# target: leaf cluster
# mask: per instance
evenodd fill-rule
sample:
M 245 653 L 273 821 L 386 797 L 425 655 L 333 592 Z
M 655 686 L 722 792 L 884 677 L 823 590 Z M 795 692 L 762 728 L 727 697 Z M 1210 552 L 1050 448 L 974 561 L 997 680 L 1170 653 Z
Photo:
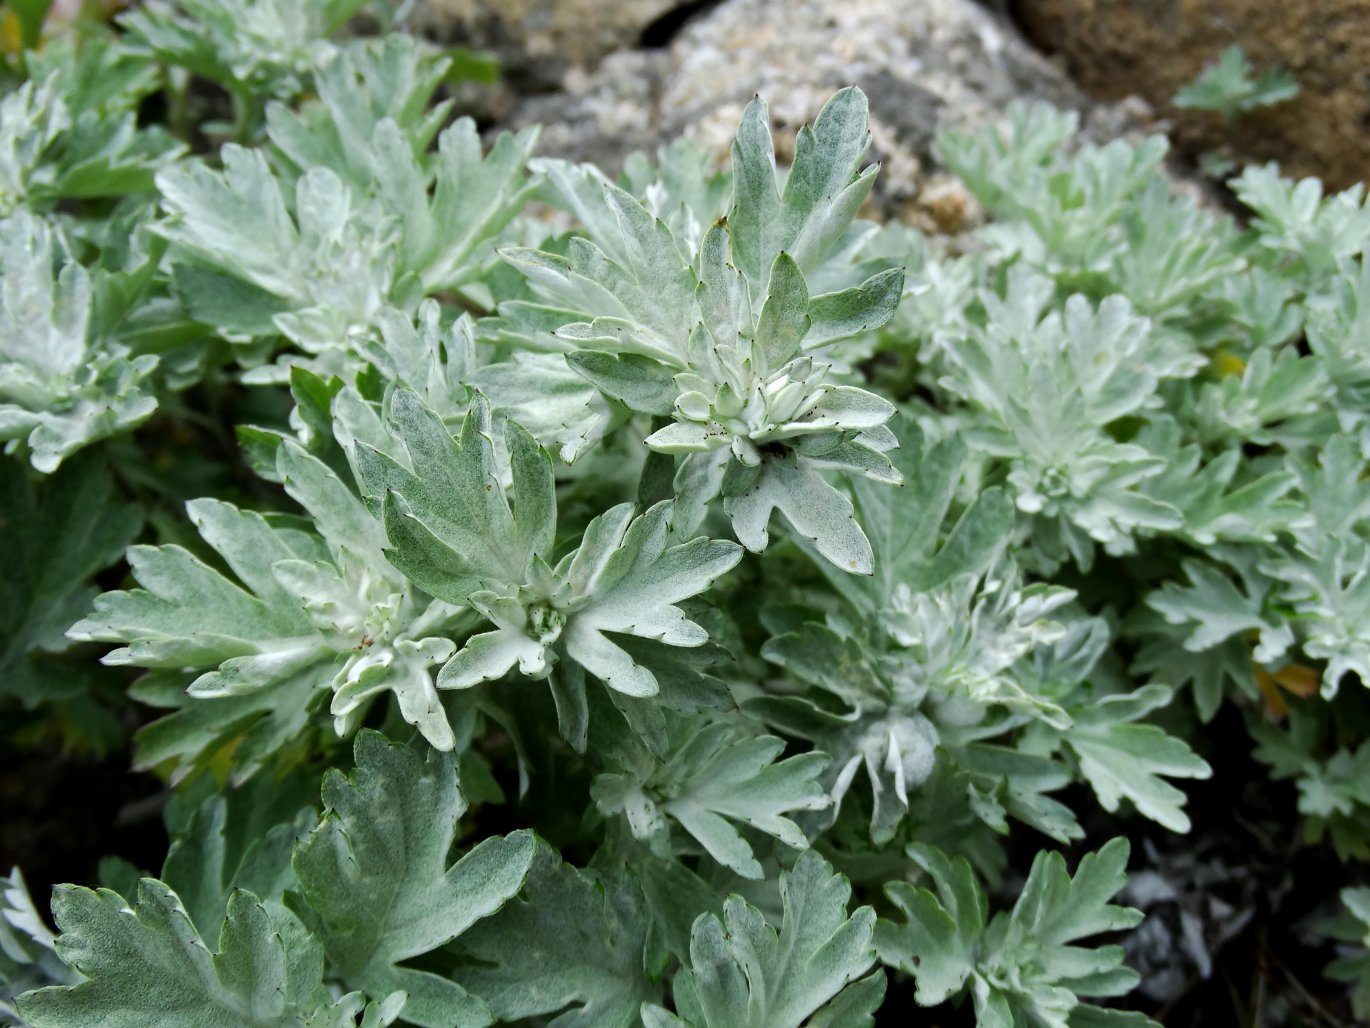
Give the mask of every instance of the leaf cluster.
M 485 137 L 442 96 L 455 58 L 403 32 L 360 35 L 358 0 L 149 0 L 116 20 L 59 31 L 31 22 L 0 111 L 0 509 L 16 558 L 0 586 L 0 703 L 24 716 L 13 738 L 115 748 L 133 723 L 132 766 L 164 782 L 170 849 L 160 871 L 107 861 L 101 888 L 59 887 L 49 932 L 16 869 L 0 890 L 0 1017 L 25 1025 L 489 1025 L 846 1028 L 963 1001 L 983 1026 L 1149 1024 L 1113 1005 L 1137 983 L 1116 940 L 1142 916 L 1116 904 L 1138 822 L 1189 832 L 1184 783 L 1211 775 L 1209 724 L 1226 703 L 1240 708 L 1272 777 L 1294 779 L 1307 842 L 1365 859 L 1367 735 L 1358 719 L 1370 674 L 1370 360 L 1365 351 L 1370 221 L 1364 197 L 1252 167 L 1230 183 L 1244 221 L 1180 195 L 1163 170 L 1166 140 L 1080 142 L 1074 114 L 1015 104 L 1002 131 L 941 135 L 936 150 L 992 216 L 962 257 L 906 228 L 863 219 L 874 177 L 867 97 L 840 89 L 780 161 L 763 100 L 747 104 L 725 165 L 685 140 L 628 161 L 621 175 L 534 154 L 535 130 Z M 1215 89 L 1238 111 L 1275 95 L 1227 57 Z M 1068 848 L 1017 868 L 1008 863 L 1030 831 Z M 1334 973 L 1365 975 L 1351 951 Z

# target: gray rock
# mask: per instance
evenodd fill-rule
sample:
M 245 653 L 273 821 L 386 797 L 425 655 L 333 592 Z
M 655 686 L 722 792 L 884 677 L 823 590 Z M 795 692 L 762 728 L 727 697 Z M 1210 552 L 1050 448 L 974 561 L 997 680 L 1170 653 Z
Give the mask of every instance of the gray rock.
M 592 71 L 571 70 L 563 93 L 522 98 L 509 114 L 511 124 L 544 124 L 541 152 L 596 163 L 611 173 L 632 150 L 651 150 L 680 134 L 688 135 L 722 162 L 744 106 L 755 93 L 768 99 L 774 124 L 778 157 L 785 158 L 799 126 L 812 119 L 830 93 L 853 82 L 868 92 L 872 109 L 873 159 L 883 163 L 872 213 L 895 216 L 943 233 L 954 232 L 974 215 L 974 203 L 957 183 L 937 170 L 930 145 L 940 127 L 971 129 L 998 118 L 1012 98 L 1041 98 L 1063 107 L 1084 108 L 1084 98 L 1056 67 L 1033 50 L 1001 16 L 969 0 L 728 0 L 690 20 L 665 49 L 611 53 Z
M 415 28 L 434 38 L 497 54 L 505 81 L 518 92 L 535 92 L 561 87 L 569 73 L 594 68 L 607 54 L 639 47 L 645 31 L 662 17 L 687 4 L 685 0 L 567 0 L 418 0 L 411 17 Z

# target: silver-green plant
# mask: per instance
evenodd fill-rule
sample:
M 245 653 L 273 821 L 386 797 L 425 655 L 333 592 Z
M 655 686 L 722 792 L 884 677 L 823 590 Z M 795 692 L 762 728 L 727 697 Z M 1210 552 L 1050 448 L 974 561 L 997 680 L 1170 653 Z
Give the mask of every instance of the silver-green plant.
M 1252 167 L 1230 183 L 1246 221 L 1173 188 L 1165 140 L 1081 141 L 1076 115 L 1015 103 L 1003 131 L 944 132 L 934 148 L 990 217 L 952 252 L 904 224 L 874 224 L 867 97 L 846 87 L 781 146 L 760 98 L 745 106 L 729 159 L 678 139 L 618 174 L 534 153 L 536 129 L 485 137 L 440 94 L 455 60 L 401 32 L 367 38 L 358 0 L 148 0 L 107 30 L 85 23 L 3 63 L 0 144 L 0 520 L 15 551 L 0 582 L 0 698 L 5 746 L 116 750 L 131 731 L 134 769 L 152 777 L 171 843 L 161 868 L 105 860 L 98 887 L 60 886 L 50 931 L 18 870 L 0 883 L 0 1021 L 34 1028 L 536 1024 L 557 1028 L 857 1028 L 957 1002 L 984 1027 L 1147 1025 L 1118 939 L 1141 915 L 1118 904 L 1133 836 L 1149 882 L 1171 875 L 1160 839 L 1216 830 L 1212 795 L 1195 810 L 1187 784 L 1216 774 L 1226 796 L 1234 745 L 1290 785 L 1291 846 L 1323 843 L 1348 862 L 1369 856 L 1370 481 L 1370 218 L 1362 195 Z M 1335 975 L 1368 992 L 1363 926 L 1346 923 Z M 1364 889 L 1322 888 L 1365 922 Z M 402 24 L 406 5 L 384 3 L 379 24 Z M 1256 101 L 1239 76 L 1210 86 Z

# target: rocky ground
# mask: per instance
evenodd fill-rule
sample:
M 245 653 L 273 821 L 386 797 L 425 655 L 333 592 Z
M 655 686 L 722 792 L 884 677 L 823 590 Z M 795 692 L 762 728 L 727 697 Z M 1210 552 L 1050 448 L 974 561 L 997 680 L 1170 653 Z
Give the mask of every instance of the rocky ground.
M 723 158 L 744 105 L 755 93 L 766 97 L 780 134 L 777 150 L 783 159 L 785 135 L 809 120 L 835 88 L 853 83 L 864 88 L 872 101 L 873 158 L 883 163 L 875 200 L 884 213 L 942 233 L 955 233 L 971 213 L 965 192 L 940 171 L 930 149 L 939 127 L 970 128 L 997 117 L 1014 97 L 1043 98 L 1059 106 L 1094 111 L 1113 134 L 1131 122 L 1126 105 L 1093 106 L 1056 64 L 1041 55 L 1002 15 L 971 0 L 818 0 L 635 1 L 603 7 L 574 0 L 429 0 L 416 14 L 425 30 L 439 38 L 495 51 L 506 74 L 501 92 L 484 100 L 489 118 L 501 126 L 544 125 L 540 151 L 616 168 L 632 150 L 650 151 L 679 135 L 688 136 Z
M 542 151 L 614 167 L 632 150 L 649 150 L 683 133 L 722 153 L 744 103 L 756 92 L 766 96 L 781 127 L 802 125 L 837 86 L 855 82 L 872 97 L 876 159 L 884 162 L 878 198 L 886 212 L 944 232 L 958 227 L 957 190 L 938 169 L 929 145 L 938 127 L 968 128 L 996 118 L 1014 97 L 1036 98 L 1082 111 L 1090 133 L 1104 139 L 1157 126 L 1173 135 L 1180 155 L 1198 155 L 1222 144 L 1251 160 L 1277 160 L 1293 175 L 1317 175 L 1338 189 L 1364 179 L 1370 158 L 1370 0 L 1206 0 L 788 0 L 628 0 L 608 5 L 589 0 L 419 0 L 413 17 L 433 37 L 496 53 L 504 74 L 501 89 L 473 96 L 488 121 L 502 125 L 544 124 Z M 1168 101 L 1218 53 L 1238 42 L 1258 68 L 1287 68 L 1301 85 L 1296 99 L 1243 117 L 1234 127 L 1209 112 L 1179 112 Z

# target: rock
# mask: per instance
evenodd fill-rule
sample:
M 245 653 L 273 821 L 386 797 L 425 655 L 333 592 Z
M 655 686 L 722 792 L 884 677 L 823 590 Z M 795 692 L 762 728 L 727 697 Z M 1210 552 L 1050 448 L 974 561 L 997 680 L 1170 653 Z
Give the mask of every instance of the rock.
M 596 163 L 611 173 L 632 150 L 651 150 L 680 134 L 690 136 L 721 162 L 725 159 L 743 107 L 758 92 L 769 102 L 779 157 L 785 158 L 799 126 L 812 119 L 828 96 L 848 83 L 867 91 L 872 109 L 873 159 L 883 163 L 876 194 L 877 213 L 900 216 L 934 232 L 965 224 L 972 217 L 973 200 L 936 168 L 931 141 L 942 126 L 968 130 L 997 119 L 1012 98 L 1042 98 L 1062 107 L 1081 108 L 1086 101 L 1059 69 L 1028 45 L 1009 22 L 971 0 L 729 0 L 694 17 L 664 49 L 611 54 L 593 72 L 568 75 L 566 92 L 524 99 L 510 116 L 513 124 L 543 123 L 542 152 Z
M 597 0 L 420 0 L 412 18 L 415 28 L 434 38 L 497 54 L 503 76 L 516 88 L 525 92 L 558 88 L 572 71 L 594 68 L 607 54 L 640 46 L 645 32 L 678 9 L 693 7 L 684 0 L 615 0 L 610 4 Z
M 1175 118 L 1177 142 L 1196 154 L 1230 141 L 1242 156 L 1258 161 L 1278 160 L 1288 174 L 1318 176 L 1338 189 L 1370 177 L 1370 0 L 1204 0 L 1016 0 L 1015 12 L 1031 38 L 1059 58 L 1084 89 L 1107 101 L 1135 93 Z M 1300 93 L 1294 100 L 1244 116 L 1230 131 L 1215 114 L 1175 111 L 1169 104 L 1176 91 L 1199 74 L 1205 63 L 1236 41 L 1259 71 L 1283 67 L 1299 82 Z
M 523 98 L 500 126 L 517 128 L 535 124 L 542 125 L 538 153 L 580 161 L 591 161 L 613 174 L 628 154 L 636 150 L 651 151 L 666 141 L 658 128 L 660 118 L 658 107 L 660 85 L 670 62 L 666 50 L 627 51 L 608 56 L 593 74 L 576 73 L 569 76 L 563 92 Z

